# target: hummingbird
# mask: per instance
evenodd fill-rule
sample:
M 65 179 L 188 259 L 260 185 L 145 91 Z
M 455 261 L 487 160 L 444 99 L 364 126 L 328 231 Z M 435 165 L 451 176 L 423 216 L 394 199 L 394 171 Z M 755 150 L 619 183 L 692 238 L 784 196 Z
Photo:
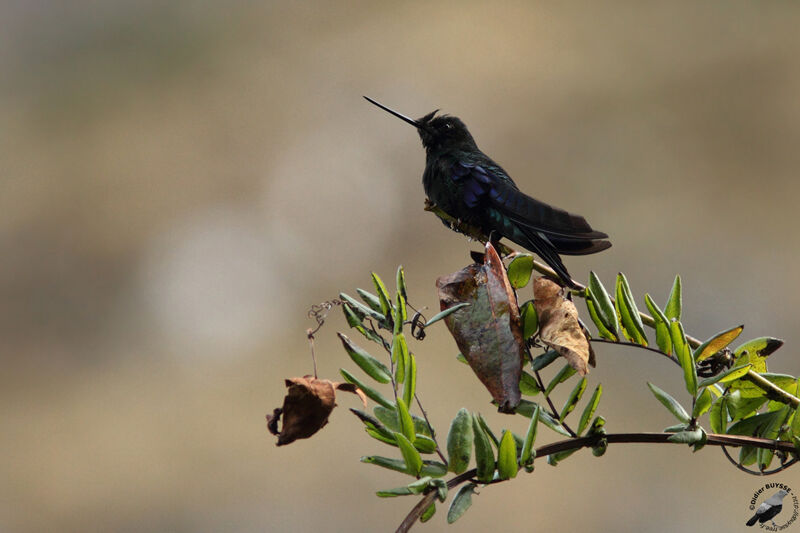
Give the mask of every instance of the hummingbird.
M 586 255 L 599 252 L 610 247 L 607 234 L 594 230 L 582 216 L 576 215 L 533 198 L 522 192 L 504 169 L 480 150 L 465 124 L 457 116 L 437 115 L 438 109 L 416 120 L 399 113 L 364 95 L 366 100 L 415 127 L 426 152 L 426 163 L 422 179 L 424 190 L 429 200 L 453 218 L 478 228 L 494 242 L 504 237 L 538 255 L 553 269 L 564 284 L 572 289 L 578 287 L 569 274 L 559 255 Z

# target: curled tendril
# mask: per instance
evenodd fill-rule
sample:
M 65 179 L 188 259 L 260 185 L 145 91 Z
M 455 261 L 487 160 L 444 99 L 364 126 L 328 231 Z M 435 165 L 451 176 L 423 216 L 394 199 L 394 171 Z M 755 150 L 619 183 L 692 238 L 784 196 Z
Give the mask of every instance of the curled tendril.
M 342 301 L 338 299 L 331 299 L 331 300 L 312 305 L 307 313 L 308 318 L 312 318 L 316 321 L 317 327 L 313 329 L 310 329 L 306 332 L 310 340 L 314 335 L 324 324 L 328 314 L 333 307 L 341 305 Z

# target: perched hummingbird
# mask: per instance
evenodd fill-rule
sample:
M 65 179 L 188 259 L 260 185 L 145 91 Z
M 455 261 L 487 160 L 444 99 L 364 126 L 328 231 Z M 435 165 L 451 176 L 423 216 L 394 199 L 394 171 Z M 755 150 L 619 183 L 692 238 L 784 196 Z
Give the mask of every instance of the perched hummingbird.
M 426 152 L 426 164 L 423 176 L 423 187 L 428 198 L 450 216 L 478 228 L 494 241 L 504 237 L 539 255 L 558 275 L 568 287 L 576 287 L 559 255 L 585 255 L 599 252 L 611 247 L 607 234 L 593 229 L 582 216 L 572 214 L 537 200 L 521 192 L 508 174 L 496 163 L 479 149 L 464 123 L 457 117 L 446 115 L 435 116 L 438 109 L 415 121 L 365 96 L 368 101 L 417 128 Z

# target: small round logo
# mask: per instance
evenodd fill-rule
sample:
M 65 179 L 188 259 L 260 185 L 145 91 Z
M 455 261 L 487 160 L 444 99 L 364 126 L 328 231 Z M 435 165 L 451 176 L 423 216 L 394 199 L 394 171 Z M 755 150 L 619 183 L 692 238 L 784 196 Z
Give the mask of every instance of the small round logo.
M 766 484 L 754 492 L 749 503 L 749 509 L 752 514 L 746 522 L 747 526 L 757 526 L 766 531 L 783 531 L 797 521 L 800 510 L 800 504 L 797 494 L 786 484 L 774 482 Z

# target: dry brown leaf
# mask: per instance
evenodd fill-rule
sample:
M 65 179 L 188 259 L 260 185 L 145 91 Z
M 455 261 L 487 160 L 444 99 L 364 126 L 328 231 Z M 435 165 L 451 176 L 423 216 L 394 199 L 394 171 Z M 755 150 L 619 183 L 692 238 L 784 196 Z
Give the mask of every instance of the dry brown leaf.
M 546 277 L 538 277 L 533 282 L 534 305 L 537 312 L 539 323 L 539 336 L 540 340 L 563 356 L 574 369 L 582 376 L 588 374 L 588 365 L 595 366 L 594 354 L 585 331 L 578 320 L 578 313 L 574 303 L 564 297 L 563 288 Z
M 513 412 L 521 398 L 519 385 L 524 357 L 524 343 L 516 298 L 501 260 L 491 243 L 487 243 L 483 264 L 474 264 L 452 274 L 440 277 L 437 282 L 441 311 L 463 302 L 472 304 L 455 312 L 444 319 L 459 348 L 473 370 L 489 391 L 501 412 Z
M 277 446 L 281 446 L 302 438 L 309 438 L 326 424 L 329 416 L 335 406 L 335 390 L 341 390 L 354 393 L 359 396 L 366 407 L 366 398 L 362 391 L 350 383 L 340 383 L 315 378 L 311 376 L 305 376 L 286 379 L 285 383 L 288 389 L 282 408 L 275 408 L 272 414 L 266 415 L 268 430 L 278 436 Z M 282 430 L 278 431 L 278 425 L 283 416 Z

